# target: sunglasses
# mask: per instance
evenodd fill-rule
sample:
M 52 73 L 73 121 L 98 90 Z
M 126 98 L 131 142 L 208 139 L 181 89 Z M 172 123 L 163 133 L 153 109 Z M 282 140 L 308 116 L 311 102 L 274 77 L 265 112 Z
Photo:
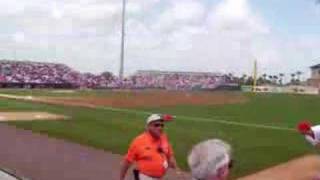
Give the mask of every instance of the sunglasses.
M 164 125 L 165 124 L 159 123 L 153 124 L 154 127 L 162 127 L 163 129 Z

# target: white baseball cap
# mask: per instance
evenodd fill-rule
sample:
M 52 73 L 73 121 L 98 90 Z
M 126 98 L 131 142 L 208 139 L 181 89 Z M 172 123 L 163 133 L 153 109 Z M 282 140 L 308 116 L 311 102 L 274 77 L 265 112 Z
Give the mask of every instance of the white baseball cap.
M 162 115 L 158 114 L 154 114 L 150 115 L 147 119 L 146 124 L 148 124 L 155 121 L 162 120 L 163 120 Z

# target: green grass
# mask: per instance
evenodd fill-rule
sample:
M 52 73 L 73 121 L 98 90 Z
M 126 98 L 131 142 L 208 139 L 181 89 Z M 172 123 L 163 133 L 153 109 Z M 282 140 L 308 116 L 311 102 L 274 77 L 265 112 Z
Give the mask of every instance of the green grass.
M 193 106 L 187 105 L 174 107 L 148 108 L 140 109 L 144 111 L 172 113 L 178 117 L 175 121 L 169 124 L 166 128 L 177 157 L 178 163 L 187 170 L 186 157 L 192 146 L 202 140 L 210 138 L 221 138 L 231 143 L 234 149 L 235 162 L 235 167 L 233 171 L 233 176 L 237 177 L 245 175 L 308 153 L 315 153 L 311 146 L 306 143 L 302 136 L 293 131 L 262 129 L 255 128 L 221 124 L 208 121 L 197 121 L 197 118 L 219 119 L 231 121 L 278 126 L 283 127 L 294 128 L 297 121 L 304 118 L 310 119 L 316 124 L 320 113 L 317 109 L 320 105 L 320 98 L 315 96 L 287 95 L 257 95 L 259 96 L 246 95 L 250 100 L 246 103 L 229 105 L 207 106 Z M 129 142 L 137 135 L 143 131 L 145 114 L 122 112 L 114 112 L 102 109 L 91 109 L 76 107 L 67 107 L 39 104 L 33 104 L 11 100 L 0 99 L 0 111 L 13 111 L 22 110 L 29 111 L 38 110 L 62 114 L 73 117 L 68 121 L 45 121 L 23 122 L 14 122 L 8 123 L 18 127 L 44 133 L 54 137 L 61 138 L 102 149 L 116 153 L 124 154 L 128 147 Z M 179 116 L 186 116 L 195 117 L 193 120 L 181 118 Z

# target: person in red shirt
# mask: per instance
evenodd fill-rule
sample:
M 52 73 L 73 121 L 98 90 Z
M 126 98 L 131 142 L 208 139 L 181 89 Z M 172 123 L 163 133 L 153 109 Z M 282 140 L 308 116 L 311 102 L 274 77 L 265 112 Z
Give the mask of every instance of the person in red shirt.
M 308 120 L 304 120 L 300 122 L 299 122 L 297 126 L 297 130 L 301 133 L 310 144 L 319 149 L 320 147 L 320 125 L 312 125 Z
M 125 156 L 122 165 L 121 164 L 120 180 L 124 180 L 128 170 L 132 164 L 136 164 L 136 169 L 134 170 L 136 179 L 145 180 L 160 180 L 165 175 L 168 168 L 176 169 L 178 174 L 180 174 L 180 171 L 177 165 L 173 152 L 172 148 L 165 133 L 163 131 L 164 123 L 173 119 L 171 115 L 152 114 L 148 118 L 146 124 L 146 131 L 141 134 L 133 140 L 128 150 L 128 152 Z

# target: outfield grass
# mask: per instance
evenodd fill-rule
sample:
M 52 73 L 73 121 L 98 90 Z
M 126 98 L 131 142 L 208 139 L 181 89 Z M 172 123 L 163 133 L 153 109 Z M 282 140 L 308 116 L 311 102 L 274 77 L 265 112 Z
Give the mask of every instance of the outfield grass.
M 144 108 L 143 111 L 171 113 L 178 116 L 176 120 L 168 125 L 167 130 L 174 148 L 180 166 L 186 169 L 186 157 L 193 144 L 209 138 L 221 138 L 231 143 L 234 148 L 235 162 L 235 167 L 233 171 L 233 176 L 237 177 L 245 175 L 308 153 L 315 153 L 312 148 L 308 145 L 300 135 L 293 131 L 265 129 L 222 124 L 210 120 L 221 120 L 268 125 L 290 128 L 294 128 L 297 121 L 306 117 L 316 123 L 320 113 L 317 109 L 320 105 L 320 98 L 315 96 L 285 95 L 260 95 L 256 96 L 248 95 L 249 101 L 245 103 L 229 105 L 209 106 L 184 106 L 155 108 Z M 23 122 L 14 122 L 8 123 L 19 127 L 47 134 L 51 136 L 65 139 L 99 148 L 116 153 L 125 154 L 129 141 L 143 130 L 144 124 L 145 114 L 110 111 L 103 109 L 91 109 L 76 107 L 67 107 L 39 104 L 0 99 L 0 111 L 9 111 L 24 110 L 28 111 L 39 110 L 62 114 L 73 117 L 70 121 L 45 121 Z M 198 118 L 207 118 L 207 121 L 199 121 Z M 195 117 L 186 119 L 180 116 L 184 116 Z

